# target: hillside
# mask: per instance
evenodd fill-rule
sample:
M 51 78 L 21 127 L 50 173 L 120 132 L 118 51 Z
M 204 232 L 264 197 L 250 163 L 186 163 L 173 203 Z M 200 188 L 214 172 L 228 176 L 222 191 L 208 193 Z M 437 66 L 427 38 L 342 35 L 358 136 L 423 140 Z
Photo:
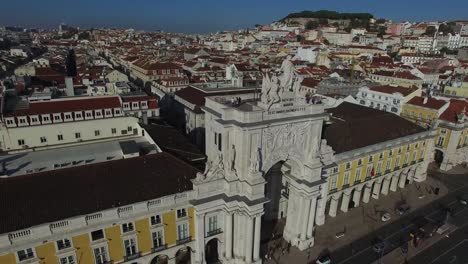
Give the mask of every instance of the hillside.
M 295 13 L 291 13 L 286 16 L 285 18 L 281 19 L 281 21 L 294 18 L 313 18 L 318 19 L 323 18 L 321 19 L 342 20 L 354 20 L 352 19 L 366 20 L 370 19 L 374 17 L 372 14 L 368 13 L 341 13 L 334 11 L 324 10 L 321 10 L 317 11 L 304 11 Z

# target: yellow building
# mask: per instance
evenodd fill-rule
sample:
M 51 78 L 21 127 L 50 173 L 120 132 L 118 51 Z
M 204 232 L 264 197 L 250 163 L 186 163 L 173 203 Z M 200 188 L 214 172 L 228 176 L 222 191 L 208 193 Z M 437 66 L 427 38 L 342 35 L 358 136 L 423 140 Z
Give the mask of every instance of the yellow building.
M 464 97 L 468 97 L 468 77 L 464 76 L 456 76 L 458 77 L 453 77 L 449 84 L 447 84 L 444 88 L 444 94 L 452 96 Z
M 0 179 L 2 187 L 2 223 L 0 227 L 0 263 L 5 264 L 24 263 L 59 264 L 84 263 L 118 263 L 134 260 L 134 263 L 155 263 L 174 262 L 176 257 L 190 261 L 195 235 L 194 209 L 189 203 L 192 190 L 191 178 L 195 176 L 197 170 L 165 153 L 159 153 L 140 157 L 45 172 L 21 177 L 4 178 Z M 169 172 L 172 181 L 167 181 Z M 139 174 L 133 173 L 137 167 Z M 210 226 L 214 231 L 218 226 Z
M 455 166 L 463 163 L 468 160 L 468 134 L 466 112 L 468 106 L 468 102 L 465 98 L 464 100 L 448 99 L 444 100 L 432 98 L 415 97 L 403 106 L 402 118 L 403 117 L 425 127 L 435 127 L 437 132 L 435 140 L 435 154 L 433 158 L 442 170 L 449 170 Z
M 433 144 L 436 132 L 432 130 L 427 130 L 402 118 L 390 113 L 347 103 L 344 103 L 336 108 L 330 110 L 332 117 L 332 124 L 325 128 L 324 137 L 333 150 L 335 159 L 334 163 L 322 169 L 328 178 L 328 190 L 330 198 L 328 202 L 329 215 L 335 217 L 339 203 L 341 211 L 347 212 L 349 207 L 358 207 L 360 202 L 368 203 L 371 197 L 377 200 L 380 195 L 387 195 L 389 191 L 396 191 L 398 187 L 402 188 L 414 181 L 420 182 L 425 180 L 427 167 L 431 160 Z

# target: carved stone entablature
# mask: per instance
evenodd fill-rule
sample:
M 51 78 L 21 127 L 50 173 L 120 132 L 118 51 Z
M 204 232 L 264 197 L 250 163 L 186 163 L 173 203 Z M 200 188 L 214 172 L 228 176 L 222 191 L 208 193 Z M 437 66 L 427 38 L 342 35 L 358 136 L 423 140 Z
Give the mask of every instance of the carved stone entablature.
M 310 121 L 305 123 L 294 123 L 285 125 L 266 128 L 263 132 L 263 140 L 264 144 L 263 153 L 264 161 L 262 165 L 262 170 L 265 172 L 273 166 L 277 162 L 292 159 L 302 161 L 306 156 L 306 148 L 308 131 L 311 125 Z

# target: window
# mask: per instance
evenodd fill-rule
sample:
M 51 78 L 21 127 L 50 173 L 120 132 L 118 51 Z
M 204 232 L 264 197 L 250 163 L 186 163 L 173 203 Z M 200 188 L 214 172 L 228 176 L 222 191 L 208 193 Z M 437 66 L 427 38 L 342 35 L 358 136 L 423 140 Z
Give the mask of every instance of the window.
M 31 121 L 35 123 L 36 122 L 38 122 L 38 119 L 36 117 L 32 117 L 31 120 Z
M 29 259 L 34 258 L 34 253 L 32 249 L 33 248 L 27 248 L 29 249 L 21 250 L 17 252 L 18 258 L 19 261 L 23 261 Z
M 369 162 L 372 162 L 373 160 L 373 155 L 370 155 L 369 158 Z
M 130 232 L 134 230 L 134 226 L 132 222 L 128 223 L 126 223 L 122 224 L 122 229 L 123 233 Z
M 128 134 L 127 133 L 127 130 L 121 130 L 121 134 L 124 135 Z
M 111 131 L 112 134 L 116 134 L 116 128 L 112 128 Z
M 333 190 L 337 188 L 336 184 L 337 186 L 337 177 L 335 176 L 333 177 L 331 177 L 330 187 L 332 191 Z
M 372 166 L 368 166 L 367 169 L 366 173 L 366 177 L 371 177 L 372 170 Z
M 8 125 L 12 125 L 14 123 L 13 120 L 7 119 L 6 122 Z
M 65 119 L 71 119 L 71 114 L 66 114 L 65 117 Z
M 101 240 L 99 239 L 104 239 L 104 233 L 102 229 L 100 230 L 98 230 L 91 232 L 91 237 L 92 241 Z
M 443 144 L 445 140 L 445 138 L 444 137 L 440 137 L 439 136 L 437 145 L 439 146 L 443 146 Z
M 412 157 L 412 161 L 416 161 L 416 153 L 417 155 L 416 151 L 413 151 Z
M 188 227 L 187 223 L 184 223 L 177 225 L 177 228 L 178 240 L 180 240 L 188 238 Z
M 350 169 L 351 168 L 351 164 L 352 163 L 348 162 L 346 164 L 346 169 Z
M 380 153 L 379 155 L 379 159 L 383 159 L 383 153 Z
M 389 156 L 392 156 L 393 154 L 393 150 L 392 148 L 389 152 Z
M 24 139 L 19 139 L 18 141 L 18 145 L 21 146 L 25 145 L 25 143 Z
M 134 238 L 130 238 L 125 240 L 124 241 L 125 252 L 126 256 L 132 256 L 136 254 L 137 252 L 136 243 Z
M 69 239 L 66 238 L 59 240 L 56 241 L 58 250 L 62 250 L 68 248 L 69 248 L 71 247 L 71 243 Z
M 47 143 L 47 138 L 43 136 L 41 137 L 40 138 L 41 143 Z
M 407 164 L 409 155 L 408 154 L 407 152 L 405 155 L 404 162 L 404 164 Z
M 338 171 L 338 167 L 334 167 L 333 169 L 333 173 L 337 173 Z
M 398 154 L 401 154 L 402 153 L 402 149 L 401 146 L 398 150 Z
M 76 139 L 80 139 L 81 138 L 81 134 L 82 133 L 79 132 L 75 133 L 75 137 Z
M 60 258 L 60 264 L 75 264 L 75 261 L 73 256 L 66 256 L 68 257 L 64 257 Z
M 362 159 L 358 159 L 358 161 L 357 165 L 360 166 L 362 165 Z
M 419 113 L 418 118 L 420 120 L 424 119 L 423 118 L 422 113 Z
M 221 151 L 222 151 L 222 138 L 221 133 L 218 133 L 218 150 Z
M 116 109 L 115 112 L 116 115 L 119 115 L 120 114 L 120 110 L 118 109 Z
M 377 166 L 377 173 L 381 173 L 381 170 L 382 164 L 380 161 Z
M 177 218 L 183 218 L 187 216 L 187 213 L 186 208 L 181 208 L 183 209 L 177 209 Z
M 55 115 L 54 117 L 54 121 L 59 121 L 60 120 L 60 116 L 59 115 Z
M 100 136 L 100 130 L 95 130 L 94 133 L 95 131 L 95 136 Z
M 49 121 L 49 116 L 43 116 L 43 121 Z
M 94 251 L 95 263 L 98 264 L 102 264 L 106 263 L 108 259 L 107 256 L 107 251 L 105 247 L 103 246 L 104 247 L 100 247 L 94 248 L 93 253 Z
M 386 166 L 386 170 L 390 170 L 391 162 L 390 157 L 387 161 Z
M 92 114 L 88 112 L 86 114 L 87 119 L 88 118 L 92 117 Z
M 62 141 L 63 139 L 63 135 L 59 134 L 58 136 L 57 134 L 58 141 Z
M 361 174 L 361 169 L 360 167 L 356 169 L 356 172 L 354 180 L 356 184 L 357 183 L 360 182 Z
M 154 232 L 152 232 L 153 247 L 155 248 L 159 248 L 163 246 L 164 246 L 163 231 L 162 229 Z
M 153 215 L 155 216 L 151 216 L 150 221 L 151 221 L 151 225 L 157 225 L 162 223 L 161 216 L 162 215 Z
M 350 171 L 346 172 L 344 176 L 343 185 L 348 185 L 349 183 L 349 179 L 350 173 L 348 172 Z
M 398 167 L 400 166 L 400 157 L 397 157 L 396 159 L 395 166 Z
M 107 110 L 106 109 L 105 114 L 106 116 L 110 116 L 111 115 L 111 111 Z
M 98 112 L 95 112 L 96 117 L 101 117 L 101 112 L 97 111 Z
M 82 118 L 82 114 L 80 113 L 75 113 L 75 118 Z
M 132 127 L 130 126 L 127 127 L 128 132 L 132 131 Z
M 207 219 L 209 220 L 208 223 L 209 223 L 208 232 L 212 232 L 217 230 L 218 229 L 217 220 L 217 216 L 215 215 L 216 216 L 211 216 Z
M 20 119 L 19 120 L 21 124 L 27 123 L 26 122 L 26 120 L 22 118 Z

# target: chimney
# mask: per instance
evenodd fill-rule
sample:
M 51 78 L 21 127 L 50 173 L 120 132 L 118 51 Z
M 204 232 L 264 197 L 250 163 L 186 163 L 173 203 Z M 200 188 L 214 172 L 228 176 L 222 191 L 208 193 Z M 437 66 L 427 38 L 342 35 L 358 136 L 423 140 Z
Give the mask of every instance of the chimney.
M 74 95 L 73 79 L 72 77 L 66 76 L 65 79 L 66 91 L 66 95 L 69 96 L 74 96 L 75 94 Z

